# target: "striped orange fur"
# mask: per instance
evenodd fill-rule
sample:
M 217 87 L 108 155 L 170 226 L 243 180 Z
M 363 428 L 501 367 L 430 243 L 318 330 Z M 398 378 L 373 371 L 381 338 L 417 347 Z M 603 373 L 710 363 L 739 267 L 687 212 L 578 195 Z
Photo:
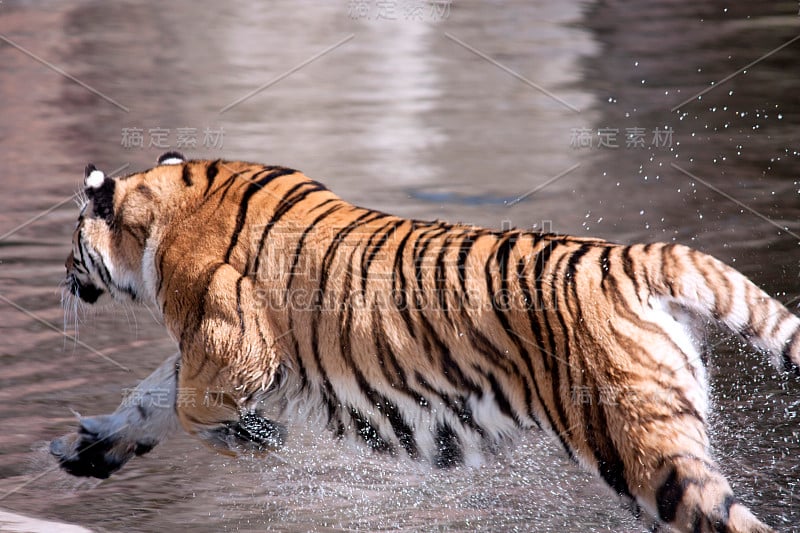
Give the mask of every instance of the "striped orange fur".
M 267 451 L 283 445 L 291 424 L 316 424 L 390 455 L 406 456 L 446 467 L 462 463 L 479 464 L 485 454 L 523 430 L 539 427 L 554 434 L 569 456 L 598 475 L 616 492 L 659 521 L 679 531 L 771 531 L 736 500 L 709 452 L 707 377 L 698 326 L 713 319 L 765 352 L 780 369 L 796 370 L 800 361 L 800 320 L 732 267 L 687 246 L 660 243 L 625 246 L 601 240 L 517 230 L 498 231 L 456 224 L 410 220 L 349 204 L 318 183 L 291 169 L 234 161 L 189 161 L 171 152 L 154 169 L 117 179 L 101 176 L 93 166 L 87 169 L 87 197 L 68 262 L 68 288 L 87 303 L 101 302 L 107 294 L 117 300 L 150 302 L 158 309 L 180 352 L 139 388 L 146 393 L 157 383 L 169 383 L 185 397 L 174 406 L 181 426 L 225 454 Z M 85 419 L 78 433 L 54 441 L 52 449 L 65 469 L 78 475 L 107 476 L 132 456 L 164 439 L 168 415 L 144 401 L 103 418 Z M 81 451 L 124 421 L 130 428 L 83 458 Z M 221 401 L 206 401 L 213 391 Z

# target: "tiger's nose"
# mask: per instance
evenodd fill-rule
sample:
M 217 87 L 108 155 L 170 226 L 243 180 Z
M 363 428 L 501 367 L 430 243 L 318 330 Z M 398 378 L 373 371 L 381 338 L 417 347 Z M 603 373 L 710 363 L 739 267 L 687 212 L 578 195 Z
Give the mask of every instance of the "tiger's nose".
M 67 271 L 71 271 L 73 267 L 74 261 L 74 255 L 71 251 L 65 262 L 65 266 Z

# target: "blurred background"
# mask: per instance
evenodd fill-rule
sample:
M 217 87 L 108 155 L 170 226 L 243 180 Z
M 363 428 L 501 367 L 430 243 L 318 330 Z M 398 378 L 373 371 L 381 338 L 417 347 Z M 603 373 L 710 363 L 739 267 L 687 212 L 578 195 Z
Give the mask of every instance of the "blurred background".
M 47 441 L 76 427 L 73 410 L 87 416 L 114 410 L 124 393 L 174 351 L 174 344 L 146 310 L 117 308 L 82 317 L 79 324 L 64 321 L 59 288 L 78 210 L 71 196 L 81 188 L 84 164 L 123 174 L 149 168 L 163 151 L 178 149 L 193 158 L 243 159 L 298 168 L 354 203 L 409 216 L 502 227 L 508 225 L 607 238 L 616 242 L 671 241 L 692 245 L 732 264 L 795 310 L 800 296 L 800 6 L 797 1 L 741 2 L 710 0 L 364 1 L 41 1 L 1 0 L 0 5 L 0 375 L 0 509 L 77 524 L 96 531 L 163 531 L 190 527 L 197 531 L 483 530 L 498 531 L 639 531 L 643 528 L 601 484 L 568 462 L 549 438 L 534 432 L 486 468 L 436 472 L 408 463 L 394 464 L 302 432 L 281 455 L 262 462 L 229 461 L 181 434 L 104 482 L 75 480 L 56 470 L 46 451 Z M 710 365 L 715 413 L 712 423 L 715 452 L 737 495 L 772 525 L 791 532 L 799 521 L 800 384 L 783 378 L 757 356 L 734 341 L 716 338 Z

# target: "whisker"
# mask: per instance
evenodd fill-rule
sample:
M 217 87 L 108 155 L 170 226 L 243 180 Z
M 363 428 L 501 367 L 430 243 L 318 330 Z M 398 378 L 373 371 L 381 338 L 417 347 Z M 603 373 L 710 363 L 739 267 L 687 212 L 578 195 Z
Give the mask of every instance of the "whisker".
M 160 325 L 163 325 L 162 321 L 157 315 L 150 304 L 149 303 L 144 305 L 144 306 L 150 314 L 156 323 Z
M 74 200 L 77 206 L 82 210 L 88 202 L 88 198 L 84 189 L 80 188 L 74 195 Z

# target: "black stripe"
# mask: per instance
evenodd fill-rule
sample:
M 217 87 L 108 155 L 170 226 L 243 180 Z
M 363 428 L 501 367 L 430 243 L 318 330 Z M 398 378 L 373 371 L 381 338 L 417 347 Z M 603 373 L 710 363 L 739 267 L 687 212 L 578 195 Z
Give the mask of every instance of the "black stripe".
M 265 226 L 259 241 L 253 268 L 254 272 L 258 273 L 259 271 L 263 248 L 271 231 L 284 215 L 295 206 L 311 194 L 315 192 L 327 190 L 326 188 L 317 182 L 310 180 L 306 180 L 292 187 L 281 199 L 278 203 L 276 208 L 269 221 Z M 308 186 L 308 188 L 295 196 L 291 196 L 303 186 Z
M 468 303 L 468 291 L 466 285 L 466 264 L 472 248 L 473 246 L 480 236 L 477 234 L 465 234 L 460 246 L 457 259 L 457 265 L 458 276 L 462 292 L 464 296 L 464 301 Z
M 501 281 L 501 292 L 506 292 L 508 289 L 508 266 L 511 255 L 519 237 L 519 234 L 515 233 L 511 233 L 506 235 L 498 246 L 495 254 L 495 258 L 499 267 L 499 277 Z
M 430 402 L 424 395 L 411 387 L 408 380 L 407 375 L 392 347 L 389 339 L 383 326 L 384 321 L 382 316 L 380 307 L 376 303 L 373 307 L 372 316 L 374 326 L 376 329 L 375 341 L 376 351 L 379 359 L 380 367 L 384 376 L 389 384 L 393 389 L 405 394 L 414 401 L 418 405 L 426 409 L 430 409 Z M 394 372 L 390 372 L 389 365 L 391 365 Z
M 661 249 L 661 257 L 660 266 L 662 273 L 662 280 L 669 291 L 671 296 L 676 297 L 678 293 L 675 288 L 671 279 L 666 271 L 669 264 L 674 263 L 674 258 L 671 253 L 675 246 L 671 244 L 665 244 Z
M 657 490 L 655 496 L 660 519 L 667 523 L 673 522 L 677 515 L 677 510 L 683 498 L 686 487 L 681 481 L 676 467 L 673 466 L 666 480 Z
M 525 301 L 529 324 L 534 340 L 539 358 L 543 362 L 546 356 L 541 350 L 542 343 L 541 338 L 541 328 L 538 320 L 536 316 L 536 311 L 540 306 L 540 297 L 531 295 L 527 277 L 527 261 L 526 257 L 521 257 L 517 264 L 517 275 L 519 282 L 520 291 Z M 550 411 L 544 402 L 536 373 L 534 369 L 530 350 L 528 350 L 526 362 L 533 380 L 535 401 L 540 407 L 547 420 L 549 427 L 555 430 L 555 426 Z M 542 427 L 535 412 L 528 413 L 536 420 L 537 424 Z
M 415 299 L 416 314 L 419 324 L 419 331 L 423 345 L 423 353 L 429 354 L 431 360 L 438 354 L 438 362 L 444 375 L 453 386 L 458 389 L 466 388 L 480 397 L 483 389 L 471 379 L 467 378 L 457 361 L 453 358 L 449 348 L 439 335 L 431 322 L 426 315 L 423 302 Z M 407 323 L 409 331 L 413 331 L 412 323 Z M 416 241 L 415 248 L 418 246 L 419 240 Z M 422 297 L 415 293 L 415 298 Z M 436 228 L 425 231 L 435 231 Z M 414 267 L 418 265 L 417 260 Z M 409 311 L 409 321 L 411 316 Z
M 638 298 L 640 288 L 637 275 L 634 269 L 633 264 L 633 260 L 631 256 L 631 246 L 627 246 L 622 249 L 622 262 L 624 271 L 634 286 L 634 290 Z
M 393 453 L 393 448 L 390 443 L 386 441 L 372 423 L 369 418 L 354 407 L 351 406 L 349 410 L 352 419 L 356 427 L 356 434 L 361 437 L 367 445 L 375 451 L 387 453 Z
M 338 397 L 333 390 L 329 380 L 326 375 L 323 385 L 323 390 L 322 395 L 324 404 L 325 404 L 328 416 L 327 427 L 338 438 L 344 437 L 346 430 L 343 418 L 342 404 Z
M 337 234 L 333 239 L 327 250 L 321 266 L 320 287 L 316 294 L 317 300 L 314 305 L 311 328 L 311 346 L 313 359 L 319 373 L 322 384 L 322 393 L 328 412 L 328 425 L 340 435 L 344 434 L 344 426 L 340 416 L 340 402 L 334 391 L 323 365 L 320 349 L 320 341 L 319 337 L 320 331 L 319 321 L 324 298 L 323 294 L 325 285 L 327 281 L 327 273 L 330 268 L 330 264 L 343 235 L 355 228 L 358 224 L 372 216 L 377 217 L 383 214 L 371 211 L 366 211 Z
M 617 276 L 612 273 L 607 279 L 610 293 L 609 299 L 613 304 L 615 313 L 619 316 L 638 324 L 638 327 L 660 337 L 674 348 L 676 352 L 682 355 L 685 363 L 685 367 L 689 369 L 696 378 L 696 370 L 689 358 L 670 336 L 665 333 L 663 329 L 652 323 L 640 320 L 638 316 L 620 295 L 622 294 Z M 648 355 L 647 358 L 638 360 L 638 363 L 645 365 L 653 362 Z M 628 351 L 629 357 L 634 355 L 633 348 Z M 639 347 L 639 344 L 631 341 L 631 345 Z M 618 338 L 622 339 L 622 334 L 617 332 Z M 651 368 L 655 368 L 651 363 Z M 627 275 L 623 278 L 628 279 Z
M 729 494 L 724 497 L 719 509 L 719 517 L 714 524 L 715 530 L 719 533 L 727 533 L 730 531 L 728 525 L 730 518 L 730 512 L 732 505 L 739 503 L 732 494 Z
M 346 342 L 342 346 L 342 354 L 346 363 L 351 369 L 359 387 L 372 406 L 376 407 L 388 420 L 400 444 L 411 458 L 418 458 L 418 452 L 412 428 L 407 424 L 396 404 L 373 388 L 352 357 L 350 350 L 350 337 L 352 312 L 348 313 L 348 323 L 342 330 L 347 332 L 342 335 Z
M 493 256 L 488 258 L 484 265 L 484 273 L 486 289 L 492 304 L 492 308 L 504 331 L 508 333 L 512 330 L 510 323 L 506 315 L 507 309 L 502 309 L 499 301 L 497 292 L 494 287 L 494 278 L 492 270 L 492 264 L 493 260 L 497 262 L 498 266 L 500 282 L 500 291 L 507 294 L 507 284 L 508 262 L 511 250 L 516 242 L 517 236 L 513 234 L 506 234 L 495 246 L 495 250 Z M 518 338 L 515 342 L 519 343 Z
M 352 259 L 355 249 L 350 254 L 346 263 L 346 267 L 341 291 L 341 306 L 339 312 L 340 325 L 338 338 L 340 351 L 348 367 L 358 372 L 350 354 L 352 326 L 352 315 L 353 311 L 351 298 L 352 280 L 353 276 Z
M 79 263 L 88 268 L 90 266 L 87 262 L 87 258 L 88 252 L 85 253 L 83 231 L 83 226 L 78 231 L 78 241 Z M 89 261 L 91 261 L 91 257 L 89 257 Z
M 504 390 L 493 373 L 487 371 L 486 375 L 491 387 L 494 397 L 496 403 L 501 412 L 510 419 L 514 421 L 516 425 L 520 426 L 520 417 L 514 410 L 511 405 L 511 403 Z
M 329 378 L 322 363 L 322 358 L 319 352 L 319 327 L 313 327 L 311 332 L 312 336 L 311 342 L 312 346 L 312 354 L 317 370 L 320 375 L 322 397 L 327 409 L 328 419 L 328 427 L 334 431 L 336 435 L 340 437 L 344 435 L 345 428 L 341 419 L 341 403 L 333 388 Z
M 791 339 L 786 343 L 782 351 L 782 355 L 784 371 L 789 372 L 794 372 L 800 374 L 800 368 L 796 362 L 792 360 L 792 351 L 797 342 L 800 335 L 796 330 L 792 335 Z
M 472 379 L 468 378 L 455 359 L 453 358 L 449 348 L 438 335 L 434 329 L 433 325 L 428 322 L 423 313 L 420 313 L 421 328 L 425 333 L 424 335 L 427 340 L 432 343 L 440 357 L 440 362 L 443 373 L 450 383 L 460 390 L 465 388 L 479 397 L 483 397 L 483 391 L 482 387 L 475 383 Z
M 368 265 L 366 264 L 369 251 L 374 244 L 375 240 L 379 238 L 386 229 L 395 223 L 390 221 L 383 224 L 377 228 L 365 228 L 363 232 L 359 232 L 356 243 L 360 246 L 365 236 L 369 236 L 366 242 L 363 246 L 361 256 L 359 261 L 360 269 L 359 280 L 360 278 L 360 291 L 362 295 L 366 293 L 366 288 L 368 277 Z
M 625 466 L 613 440 L 609 434 L 609 426 L 604 405 L 592 405 L 588 404 L 584 405 L 585 410 L 594 409 L 594 416 L 585 413 L 586 430 L 585 428 L 586 443 L 596 458 L 599 472 L 601 476 L 612 489 L 619 495 L 626 496 L 633 499 L 625 475 Z
M 110 273 L 107 268 L 103 262 L 102 257 L 98 253 L 96 258 L 92 256 L 91 250 L 89 252 L 89 256 L 95 268 L 94 269 L 97 273 L 106 287 L 110 289 L 113 283 Z
M 453 237 L 448 235 L 440 246 L 440 249 L 436 259 L 435 265 L 434 288 L 438 300 L 439 308 L 447 317 L 449 314 L 449 307 L 447 301 L 447 273 L 445 259 Z
M 249 173 L 253 173 L 253 175 L 257 175 L 260 171 L 249 168 L 245 170 L 231 174 L 224 182 L 221 186 L 212 191 L 210 197 L 217 196 L 217 210 L 223 205 L 224 201 L 228 194 L 234 186 L 242 182 L 237 181 L 239 177 Z M 246 178 L 244 179 L 248 180 L 251 178 Z M 208 200 L 209 196 L 205 199 Z
M 407 222 L 401 219 L 394 222 L 387 223 L 378 230 L 372 235 L 367 243 L 362 259 L 361 265 L 362 277 L 362 293 L 366 293 L 366 288 L 368 277 L 368 271 L 375 257 L 383 247 L 391 235 L 393 235 L 397 228 Z M 373 241 L 377 235 L 381 236 L 374 244 Z
M 191 171 L 189 163 L 184 163 L 182 171 L 182 179 L 183 183 L 187 186 L 193 186 L 193 181 L 191 177 Z
M 401 240 L 396 250 L 392 274 L 392 298 L 393 302 L 404 321 L 408 333 L 412 339 L 416 339 L 413 323 L 408 303 L 407 285 L 404 268 L 404 254 L 406 245 L 412 234 L 416 231 L 417 227 L 416 222 L 412 221 L 411 226 L 407 234 Z
M 603 250 L 600 257 L 601 279 L 601 287 L 605 288 L 605 285 L 610 272 L 611 265 L 610 264 L 610 260 L 611 246 L 606 246 Z
M 464 396 L 458 396 L 454 398 L 438 389 L 434 387 L 417 371 L 414 375 L 416 382 L 431 394 L 439 398 L 460 423 L 466 426 L 482 437 L 486 436 L 486 430 L 475 422 L 472 412 L 468 404 L 468 399 Z
M 240 341 L 244 344 L 246 337 L 246 329 L 244 312 L 241 305 L 242 301 L 242 284 L 244 280 L 244 276 L 240 276 L 237 280 L 235 285 L 236 307 L 238 317 L 240 324 Z
M 577 289 L 577 285 L 575 282 L 575 278 L 577 271 L 578 265 L 585 254 L 586 255 L 594 246 L 590 244 L 581 244 L 577 250 L 573 251 L 567 264 L 567 267 L 565 272 L 568 279 L 564 285 L 565 289 L 565 297 L 567 289 L 571 290 L 577 300 L 578 296 Z
M 225 262 L 229 262 L 233 250 L 238 242 L 240 233 L 244 226 L 251 197 L 266 186 L 270 182 L 276 178 L 291 173 L 295 172 L 291 170 L 282 168 L 277 170 L 273 170 L 266 175 L 250 183 L 242 196 L 235 226 L 228 249 L 225 256 Z M 284 197 L 284 199 L 296 189 L 305 183 L 300 183 L 294 187 Z M 261 174 L 264 170 L 255 174 L 253 178 Z
M 510 310 L 506 303 L 502 304 L 498 301 L 498 295 L 495 289 L 491 266 L 493 260 L 490 256 L 485 263 L 484 272 L 488 292 L 494 313 L 507 337 L 514 345 L 518 353 L 525 363 L 528 376 L 519 376 L 524 390 L 526 402 L 526 409 L 528 413 L 532 412 L 532 393 L 529 381 L 535 382 L 534 371 L 529 351 L 520 338 L 515 334 L 512 326 L 507 316 Z M 495 246 L 494 259 L 498 264 L 500 283 L 500 293 L 506 296 L 510 294 L 508 288 L 509 260 L 519 236 L 515 233 L 507 233 Z M 521 424 L 521 419 L 516 412 L 512 418 L 517 424 Z
M 544 297 L 545 293 L 545 289 L 553 285 L 552 280 L 554 276 L 552 274 L 548 280 L 544 280 L 544 273 L 552 255 L 556 247 L 562 244 L 557 240 L 547 239 L 540 251 L 536 253 L 534 260 L 533 273 L 533 277 L 535 289 L 535 293 Z M 548 317 L 547 309 L 543 309 L 547 305 L 543 300 L 543 307 L 541 315 L 544 323 L 544 335 L 539 337 L 542 346 L 547 352 L 543 358 L 544 367 L 547 372 L 550 372 L 552 368 L 551 361 L 555 366 L 557 363 L 553 357 L 556 350 L 554 333 Z M 551 306 L 556 307 L 558 302 L 554 298 L 550 303 Z
M 436 430 L 437 454 L 434 459 L 434 464 L 440 468 L 449 468 L 463 463 L 463 451 L 458 436 L 450 426 L 446 423 L 441 423 Z
M 339 337 L 340 352 L 346 366 L 351 369 L 359 388 L 369 402 L 386 416 L 390 418 L 393 428 L 400 439 L 402 434 L 403 441 L 407 441 L 409 436 L 413 445 L 413 433 L 402 419 L 395 404 L 389 407 L 388 402 L 384 403 L 382 396 L 371 387 L 351 355 L 353 309 L 350 301 L 352 288 L 353 271 L 352 264 L 353 251 L 348 259 L 342 290 L 343 297 L 341 313 L 341 333 Z M 356 425 L 357 433 L 367 445 L 378 451 L 387 452 L 393 452 L 392 446 L 381 434 L 379 430 L 366 415 L 351 405 L 350 409 L 351 415 Z M 400 424 L 396 429 L 395 424 Z
M 550 284 L 551 288 L 550 292 L 551 304 L 555 308 L 551 311 L 558 323 L 563 336 L 563 348 L 559 349 L 555 347 L 555 339 L 548 314 L 544 314 L 546 328 L 553 347 L 550 352 L 553 364 L 549 371 L 552 382 L 552 397 L 560 427 L 555 430 L 564 436 L 562 443 L 567 443 L 570 434 L 570 427 L 567 422 L 568 418 L 562 402 L 561 391 L 561 369 L 562 363 L 566 371 L 567 390 L 571 391 L 570 354 L 569 328 L 558 304 L 558 286 L 565 283 L 565 279 L 558 280 L 558 273 L 562 263 L 568 256 L 564 255 L 557 260 Z M 561 353 L 562 359 L 555 358 L 557 353 Z M 572 449 L 567 447 L 567 452 L 572 455 Z
M 372 222 L 390 216 L 376 211 L 365 210 L 362 214 L 352 221 L 345 227 L 339 230 L 330 243 L 323 258 L 321 272 L 319 287 L 319 291 L 320 297 L 326 288 L 331 264 L 339 247 L 346 237 L 358 227 L 368 222 Z
M 309 225 L 305 227 L 295 248 L 291 266 L 286 286 L 286 298 L 288 299 L 289 295 L 288 293 L 293 283 L 299 261 L 304 249 L 305 241 L 308 236 L 316 227 L 321 221 L 342 208 L 343 204 L 339 203 L 329 208 L 314 219 Z M 317 208 L 321 207 L 337 200 L 332 198 L 321 203 Z
M 509 361 L 505 350 L 499 349 L 476 325 L 465 305 L 461 309 L 460 317 L 465 323 L 465 329 L 464 333 L 472 346 L 495 365 L 502 368 L 509 375 L 513 375 L 517 373 L 517 368 Z
M 376 394 L 373 398 L 373 402 L 383 413 L 387 417 L 398 440 L 410 458 L 414 459 L 418 458 L 419 454 L 415 440 L 414 433 L 411 427 L 407 424 L 400 411 L 397 405 L 392 402 L 384 396 Z
M 425 294 L 424 288 L 423 271 L 423 266 L 426 252 L 432 241 L 446 232 L 448 228 L 438 227 L 433 227 L 420 234 L 415 241 L 413 251 L 414 264 L 417 287 L 420 295 Z
M 206 170 L 206 181 L 207 179 L 206 187 L 204 192 L 204 196 L 208 194 L 213 184 L 218 173 L 219 169 L 220 160 L 216 160 L 209 165 Z

